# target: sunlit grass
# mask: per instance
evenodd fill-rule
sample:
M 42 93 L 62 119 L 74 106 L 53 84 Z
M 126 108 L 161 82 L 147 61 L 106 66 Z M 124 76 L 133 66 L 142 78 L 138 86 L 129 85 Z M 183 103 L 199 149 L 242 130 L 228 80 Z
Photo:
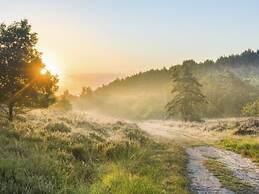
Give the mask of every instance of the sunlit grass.
M 232 137 L 230 138 L 226 138 L 220 141 L 219 144 L 221 146 L 229 150 L 239 153 L 245 157 L 249 157 L 250 158 L 255 162 L 259 164 L 259 137 Z
M 174 193 L 188 193 L 188 182 L 185 171 L 186 157 L 184 150 L 176 144 L 167 145 L 158 143 L 146 136 L 145 133 L 141 132 L 136 125 L 119 122 L 111 124 L 101 124 L 82 119 L 82 118 L 72 114 L 54 115 L 48 113 L 42 114 L 28 115 L 11 123 L 7 121 L 1 120 L 2 127 L 0 135 L 0 193 L 81 193 L 141 193 L 145 194 Z

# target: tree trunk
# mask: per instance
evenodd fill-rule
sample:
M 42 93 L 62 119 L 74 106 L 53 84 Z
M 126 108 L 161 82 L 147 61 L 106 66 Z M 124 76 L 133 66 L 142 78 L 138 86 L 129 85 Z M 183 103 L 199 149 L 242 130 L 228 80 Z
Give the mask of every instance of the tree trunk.
M 13 104 L 9 104 L 8 107 L 8 119 L 9 121 L 13 121 L 13 115 L 14 117 L 13 112 L 14 114 L 13 110 L 14 106 Z

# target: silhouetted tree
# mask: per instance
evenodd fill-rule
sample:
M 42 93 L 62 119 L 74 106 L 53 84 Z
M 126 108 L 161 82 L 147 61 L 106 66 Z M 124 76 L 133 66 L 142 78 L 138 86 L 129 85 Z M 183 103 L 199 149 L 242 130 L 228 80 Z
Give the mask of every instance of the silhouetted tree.
M 92 87 L 82 87 L 82 91 L 81 92 L 80 97 L 85 98 L 86 97 L 90 97 L 91 96 L 93 92 L 91 88 Z
M 43 74 L 41 73 L 43 68 L 45 67 L 41 60 L 41 53 L 37 51 L 36 46 L 37 40 L 37 34 L 31 31 L 31 27 L 26 19 L 19 22 L 15 22 L 8 26 L 4 24 L 0 24 L 0 97 L 0 103 L 2 108 L 8 113 L 8 117 L 10 121 L 13 120 L 15 110 L 26 107 L 28 108 L 39 107 L 47 107 L 55 101 L 54 93 L 56 92 L 58 79 L 50 74 L 48 71 Z
M 181 116 L 179 117 L 185 121 L 200 121 L 200 109 L 203 104 L 206 103 L 206 99 L 204 95 L 202 93 L 200 87 L 201 89 L 201 83 L 200 85 L 194 76 L 193 76 L 188 67 L 183 65 L 184 66 L 178 66 L 171 68 L 172 74 L 173 88 L 171 92 L 173 94 L 173 98 L 166 106 L 169 118 L 170 117 L 172 117 L 176 115 Z

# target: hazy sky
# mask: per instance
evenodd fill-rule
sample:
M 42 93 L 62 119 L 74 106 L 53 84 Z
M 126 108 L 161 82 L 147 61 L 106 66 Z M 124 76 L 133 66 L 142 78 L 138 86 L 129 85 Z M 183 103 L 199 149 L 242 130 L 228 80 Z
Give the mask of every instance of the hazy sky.
M 255 0 L 41 0 L 0 0 L 0 20 L 7 23 L 23 18 L 27 18 L 39 36 L 39 48 L 43 51 L 46 62 L 60 70 L 63 75 L 91 73 L 106 73 L 125 74 L 152 68 L 168 67 L 190 58 L 200 61 L 208 58 L 214 59 L 222 55 L 237 53 L 249 48 L 257 49 L 259 44 L 259 1 Z

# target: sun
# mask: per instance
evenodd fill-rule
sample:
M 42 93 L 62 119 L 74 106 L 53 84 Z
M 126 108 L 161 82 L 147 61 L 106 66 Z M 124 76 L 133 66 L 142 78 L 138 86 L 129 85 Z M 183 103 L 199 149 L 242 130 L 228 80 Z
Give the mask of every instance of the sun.
M 58 63 L 56 59 L 56 58 L 49 56 L 43 56 L 42 60 L 45 65 L 45 68 L 40 72 L 43 74 L 45 74 L 47 70 L 48 71 L 51 73 L 51 74 L 60 76 L 61 74 L 61 72 L 59 68 L 58 67 Z

